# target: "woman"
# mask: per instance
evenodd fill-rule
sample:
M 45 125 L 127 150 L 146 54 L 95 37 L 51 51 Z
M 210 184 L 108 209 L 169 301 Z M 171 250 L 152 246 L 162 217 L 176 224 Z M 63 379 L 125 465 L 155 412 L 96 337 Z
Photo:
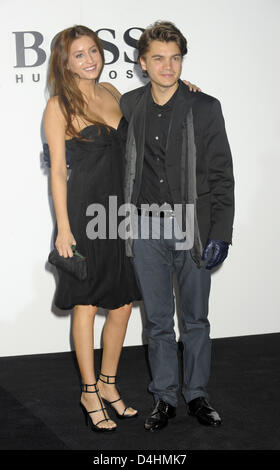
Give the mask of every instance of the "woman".
M 57 36 L 51 53 L 49 79 L 52 95 L 47 104 L 44 121 L 45 134 L 49 145 L 51 164 L 51 186 L 56 216 L 55 245 L 61 257 L 73 257 L 71 245 L 76 245 L 78 251 L 87 258 L 88 278 L 84 281 L 79 281 L 58 269 L 59 278 L 54 304 L 61 309 L 73 309 L 73 340 L 82 381 L 82 390 L 80 403 L 88 424 L 96 431 L 111 431 L 116 429 L 116 423 L 109 418 L 104 402 L 112 406 L 118 418 L 132 418 L 137 416 L 138 411 L 125 405 L 119 395 L 115 382 L 119 359 L 132 307 L 132 301 L 141 299 L 130 259 L 125 256 L 124 242 L 119 238 L 109 238 L 106 227 L 106 237 L 94 238 L 89 224 L 90 218 L 86 210 L 93 202 L 105 208 L 108 223 L 109 196 L 116 196 L 118 207 L 123 203 L 122 184 L 122 158 L 126 132 L 126 122 L 122 117 L 119 105 L 120 93 L 109 83 L 97 83 L 104 65 L 104 52 L 100 41 L 93 31 L 83 26 L 75 26 L 62 31 Z M 94 371 L 93 336 L 94 319 L 99 306 L 109 310 L 103 333 L 104 347 L 100 374 L 97 382 Z M 66 149 L 71 153 L 71 173 L 68 181 L 65 154 Z

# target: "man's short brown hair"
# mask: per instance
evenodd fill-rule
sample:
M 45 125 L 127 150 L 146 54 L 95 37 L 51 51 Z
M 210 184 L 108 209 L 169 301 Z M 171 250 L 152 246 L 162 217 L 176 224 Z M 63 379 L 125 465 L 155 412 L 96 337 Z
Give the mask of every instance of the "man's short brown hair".
M 163 42 L 167 42 L 174 41 L 178 46 L 180 50 L 182 56 L 187 55 L 187 40 L 180 31 L 173 23 L 165 21 L 157 21 L 146 29 L 145 30 L 140 37 L 138 41 L 138 62 L 140 57 L 144 57 L 152 41 L 157 40 Z

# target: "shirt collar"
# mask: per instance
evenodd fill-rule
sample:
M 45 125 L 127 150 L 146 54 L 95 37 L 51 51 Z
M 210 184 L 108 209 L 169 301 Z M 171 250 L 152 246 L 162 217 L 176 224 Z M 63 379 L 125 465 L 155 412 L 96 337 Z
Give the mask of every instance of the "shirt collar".
M 149 104 L 154 108 L 157 110 L 162 110 L 162 111 L 171 109 L 177 96 L 180 85 L 180 83 L 179 83 L 176 91 L 175 92 L 168 101 L 164 105 L 160 105 L 154 102 L 151 91 L 151 87 L 150 89 L 149 98 Z

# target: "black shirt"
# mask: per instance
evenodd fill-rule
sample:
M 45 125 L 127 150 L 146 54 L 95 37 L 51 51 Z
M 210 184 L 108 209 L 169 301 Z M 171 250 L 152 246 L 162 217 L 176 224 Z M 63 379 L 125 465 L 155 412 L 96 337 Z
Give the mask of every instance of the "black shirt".
M 165 165 L 166 149 L 167 139 L 172 109 L 178 90 L 179 86 L 176 91 L 167 103 L 162 106 L 155 103 L 150 92 L 146 110 L 146 121 L 145 144 L 143 167 L 142 179 L 139 197 L 137 204 L 139 208 L 141 204 L 157 204 L 160 206 L 165 203 L 173 207 L 173 202 L 166 175 Z

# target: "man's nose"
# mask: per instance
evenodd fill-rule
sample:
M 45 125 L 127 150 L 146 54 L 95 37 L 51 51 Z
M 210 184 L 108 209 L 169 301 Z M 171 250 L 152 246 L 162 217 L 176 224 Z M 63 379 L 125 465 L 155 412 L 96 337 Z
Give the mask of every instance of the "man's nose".
M 171 60 L 172 59 L 165 59 L 164 64 L 164 68 L 168 69 L 171 68 L 172 63 Z

